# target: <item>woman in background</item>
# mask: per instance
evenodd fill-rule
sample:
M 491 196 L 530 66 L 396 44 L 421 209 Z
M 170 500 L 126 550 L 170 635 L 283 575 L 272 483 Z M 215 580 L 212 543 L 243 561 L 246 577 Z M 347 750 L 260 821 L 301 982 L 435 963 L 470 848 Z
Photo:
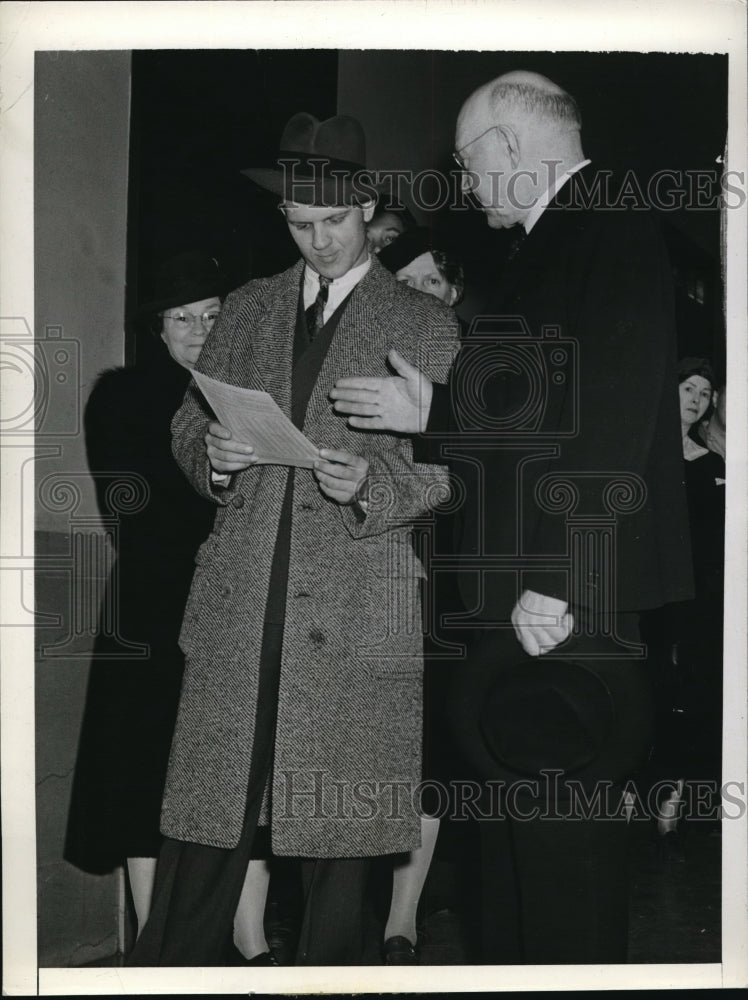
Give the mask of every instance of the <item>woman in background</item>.
M 166 261 L 154 275 L 152 294 L 139 310 L 152 334 L 135 366 L 105 371 L 94 385 L 84 413 L 87 453 L 102 518 L 117 520 L 116 560 L 108 585 L 108 603 L 115 610 L 111 622 L 102 614 L 94 651 L 74 778 L 64 858 L 87 872 L 103 873 L 125 863 L 139 932 L 148 916 L 161 838 L 159 827 L 161 801 L 182 679 L 183 659 L 178 638 L 198 547 L 211 531 L 216 507 L 196 494 L 171 455 L 171 419 L 183 400 L 193 366 L 220 311 L 227 284 L 215 260 L 207 254 L 186 251 Z M 253 913 L 240 901 L 235 928 L 236 944 L 250 955 L 268 951 L 262 927 L 263 912 Z M 136 475 L 144 498 L 127 513 L 111 509 L 112 483 Z M 258 860 L 247 875 L 267 887 L 267 865 Z M 133 646 L 142 648 L 136 659 Z
M 421 293 L 433 295 L 450 307 L 454 307 L 461 301 L 464 290 L 464 274 L 462 265 L 443 237 L 424 227 L 417 227 L 407 231 L 380 251 L 379 260 L 400 281 Z M 395 865 L 389 913 L 384 932 L 383 957 L 386 965 L 409 965 L 418 963 L 417 946 L 417 909 L 436 846 L 440 822 L 438 818 L 426 813 L 421 817 L 421 847 L 408 854 L 403 862 Z M 443 752 L 444 726 L 440 725 L 443 695 L 432 664 L 424 679 L 425 712 L 424 769 L 426 775 Z M 451 532 L 451 525 L 442 519 L 438 530 L 444 533 Z
M 456 307 L 462 299 L 464 291 L 464 271 L 461 263 L 444 237 L 424 227 L 416 227 L 405 232 L 380 252 L 379 260 L 398 280 L 419 291 L 435 296 L 449 306 Z
M 370 251 L 377 254 L 401 235 L 416 224 L 410 211 L 404 206 L 396 202 L 381 200 L 377 202 L 371 221 L 367 224 L 367 240 Z
M 689 514 L 691 545 L 694 569 L 695 599 L 679 607 L 677 645 L 678 665 L 690 688 L 694 727 L 689 743 L 695 776 L 720 781 L 721 769 L 725 512 L 725 461 L 724 456 L 703 446 L 697 436 L 698 425 L 714 413 L 718 385 L 709 362 L 700 358 L 685 358 L 679 362 L 678 370 L 684 457 L 684 477 Z
M 706 359 L 690 357 L 680 360 L 678 370 L 684 477 L 688 507 L 695 596 L 693 600 L 670 605 L 651 615 L 647 642 L 654 651 L 656 704 L 658 709 L 653 767 L 657 779 L 668 782 L 668 796 L 659 803 L 657 820 L 658 846 L 664 859 L 683 860 L 683 845 L 678 833 L 678 819 L 684 796 L 684 780 L 711 781 L 718 787 L 721 779 L 721 740 L 723 647 L 725 459 L 700 444 L 696 432 L 701 422 L 711 414 L 717 384 L 710 364 Z M 715 811 L 719 801 L 718 791 L 709 803 Z M 705 810 L 706 798 L 702 796 L 701 809 Z

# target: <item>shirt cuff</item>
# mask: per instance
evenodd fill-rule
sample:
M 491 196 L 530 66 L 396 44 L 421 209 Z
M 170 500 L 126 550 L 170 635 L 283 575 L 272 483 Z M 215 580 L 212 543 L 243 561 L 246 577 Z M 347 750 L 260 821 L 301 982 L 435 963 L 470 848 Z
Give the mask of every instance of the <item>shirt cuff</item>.
M 447 435 L 450 429 L 451 409 L 450 386 L 445 384 L 433 383 L 432 400 L 425 433 L 412 436 L 413 452 L 414 460 L 419 463 L 430 464 L 448 464 L 442 456 L 441 448 L 443 437 Z

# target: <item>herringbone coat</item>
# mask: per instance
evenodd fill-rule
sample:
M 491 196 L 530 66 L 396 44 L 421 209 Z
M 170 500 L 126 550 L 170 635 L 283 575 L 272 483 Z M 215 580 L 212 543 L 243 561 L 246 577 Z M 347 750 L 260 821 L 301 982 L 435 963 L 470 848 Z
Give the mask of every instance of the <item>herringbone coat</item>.
M 387 375 L 386 354 L 394 346 L 434 378 L 444 381 L 456 349 L 457 321 L 437 300 L 403 287 L 374 260 L 349 299 L 311 395 L 303 431 L 313 443 L 365 456 L 370 468 L 369 508 L 365 517 L 352 506 L 342 506 L 322 495 L 310 470 L 295 471 L 289 570 L 270 811 L 273 850 L 279 854 L 327 857 L 367 856 L 409 850 L 419 844 L 419 819 L 410 797 L 420 778 L 422 714 L 422 634 L 418 584 L 424 569 L 413 551 L 408 526 L 444 496 L 448 481 L 443 467 L 415 464 L 408 438 L 354 431 L 333 411 L 328 394 L 337 379 L 347 374 Z M 234 476 L 227 490 L 213 486 L 203 440 L 208 418 L 193 383 L 173 424 L 175 457 L 198 491 L 220 504 L 212 534 L 201 548 L 180 638 L 187 662 L 162 812 L 162 831 L 170 837 L 221 847 L 235 846 L 241 833 L 252 748 L 260 650 L 271 565 L 288 470 L 279 466 L 256 466 Z M 227 382 L 269 392 L 290 417 L 292 349 L 303 263 L 279 275 L 250 282 L 230 296 L 200 356 L 199 370 Z

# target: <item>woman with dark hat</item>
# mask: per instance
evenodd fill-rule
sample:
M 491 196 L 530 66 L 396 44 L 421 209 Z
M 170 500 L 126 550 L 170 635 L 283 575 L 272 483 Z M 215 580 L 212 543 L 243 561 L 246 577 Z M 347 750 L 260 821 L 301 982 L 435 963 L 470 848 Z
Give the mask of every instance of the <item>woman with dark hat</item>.
M 136 365 L 103 372 L 92 390 L 85 412 L 87 455 L 102 518 L 111 523 L 116 518 L 117 556 L 108 585 L 108 605 L 114 609 L 113 621 L 101 614 L 82 725 L 67 831 L 65 858 L 87 872 L 104 873 L 125 862 L 139 930 L 147 918 L 160 843 L 159 820 L 165 775 L 184 667 L 178 637 L 197 550 L 211 529 L 216 507 L 194 492 L 172 457 L 170 423 L 184 396 L 192 369 L 219 313 L 227 285 L 216 260 L 204 253 L 184 252 L 166 261 L 155 273 L 152 292 L 138 313 L 155 336 Z M 142 500 L 125 513 L 113 507 L 120 485 L 136 483 Z
M 435 296 L 449 306 L 456 307 L 462 299 L 464 290 L 464 272 L 462 264 L 446 237 L 425 227 L 416 227 L 404 232 L 380 251 L 379 260 L 400 281 L 419 291 Z

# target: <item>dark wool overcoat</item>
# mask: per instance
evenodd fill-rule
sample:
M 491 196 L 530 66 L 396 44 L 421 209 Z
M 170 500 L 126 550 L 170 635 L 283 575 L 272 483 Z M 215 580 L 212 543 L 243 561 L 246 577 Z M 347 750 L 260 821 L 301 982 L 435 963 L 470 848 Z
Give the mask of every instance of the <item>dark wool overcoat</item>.
M 419 818 L 410 796 L 420 779 L 422 714 L 422 633 L 418 586 L 424 570 L 412 547 L 410 526 L 444 498 L 448 483 L 444 467 L 414 463 L 408 438 L 354 431 L 333 410 L 328 395 L 337 379 L 347 374 L 387 376 L 386 354 L 394 346 L 434 379 L 444 381 L 456 349 L 458 328 L 454 314 L 435 299 L 402 286 L 375 260 L 348 300 L 309 400 L 303 431 L 313 443 L 362 455 L 369 461 L 369 507 L 365 516 L 354 506 L 342 506 L 322 494 L 311 471 L 297 468 L 293 486 L 289 568 L 270 809 L 274 853 L 318 857 L 368 856 L 410 850 L 419 844 Z M 186 668 L 162 811 L 162 831 L 170 837 L 225 848 L 237 845 L 242 826 L 252 751 L 260 652 L 273 553 L 289 469 L 261 464 L 234 476 L 226 489 L 213 485 L 203 439 L 209 418 L 193 383 L 173 424 L 175 457 L 198 491 L 219 504 L 214 530 L 200 550 L 181 635 Z M 267 391 L 290 417 L 293 346 L 303 262 L 277 276 L 252 281 L 229 296 L 201 355 L 198 369 L 228 383 Z
M 520 593 L 526 588 L 600 613 L 604 610 L 635 612 L 692 597 L 688 518 L 683 488 L 672 276 L 667 251 L 652 212 L 605 207 L 604 193 L 595 195 L 596 170 L 591 164 L 572 177 L 546 209 L 520 249 L 502 273 L 488 302 L 466 337 L 448 386 L 435 386 L 428 431 L 416 444 L 417 459 L 436 461 L 445 454 L 468 499 L 461 509 L 460 588 L 466 608 L 477 608 L 476 619 L 506 622 Z M 584 519 L 601 525 L 615 519 L 615 547 L 605 574 L 589 548 L 572 566 L 562 564 L 570 549 L 570 528 Z
M 189 372 L 173 361 L 159 341 L 151 359 L 134 367 L 107 371 L 97 380 L 85 408 L 85 427 L 87 456 L 102 517 L 117 524 L 117 561 L 111 573 L 94 647 L 69 812 L 64 858 L 89 872 L 107 872 L 129 857 L 157 856 L 160 848 L 159 814 L 183 671 L 183 657 L 177 642 L 194 566 L 194 553 L 210 531 L 216 508 L 193 490 L 172 457 L 170 424 L 189 383 Z M 140 502 L 124 503 L 126 491 L 114 488 L 136 474 L 144 491 Z M 139 658 L 133 657 L 133 645 L 147 647 Z

